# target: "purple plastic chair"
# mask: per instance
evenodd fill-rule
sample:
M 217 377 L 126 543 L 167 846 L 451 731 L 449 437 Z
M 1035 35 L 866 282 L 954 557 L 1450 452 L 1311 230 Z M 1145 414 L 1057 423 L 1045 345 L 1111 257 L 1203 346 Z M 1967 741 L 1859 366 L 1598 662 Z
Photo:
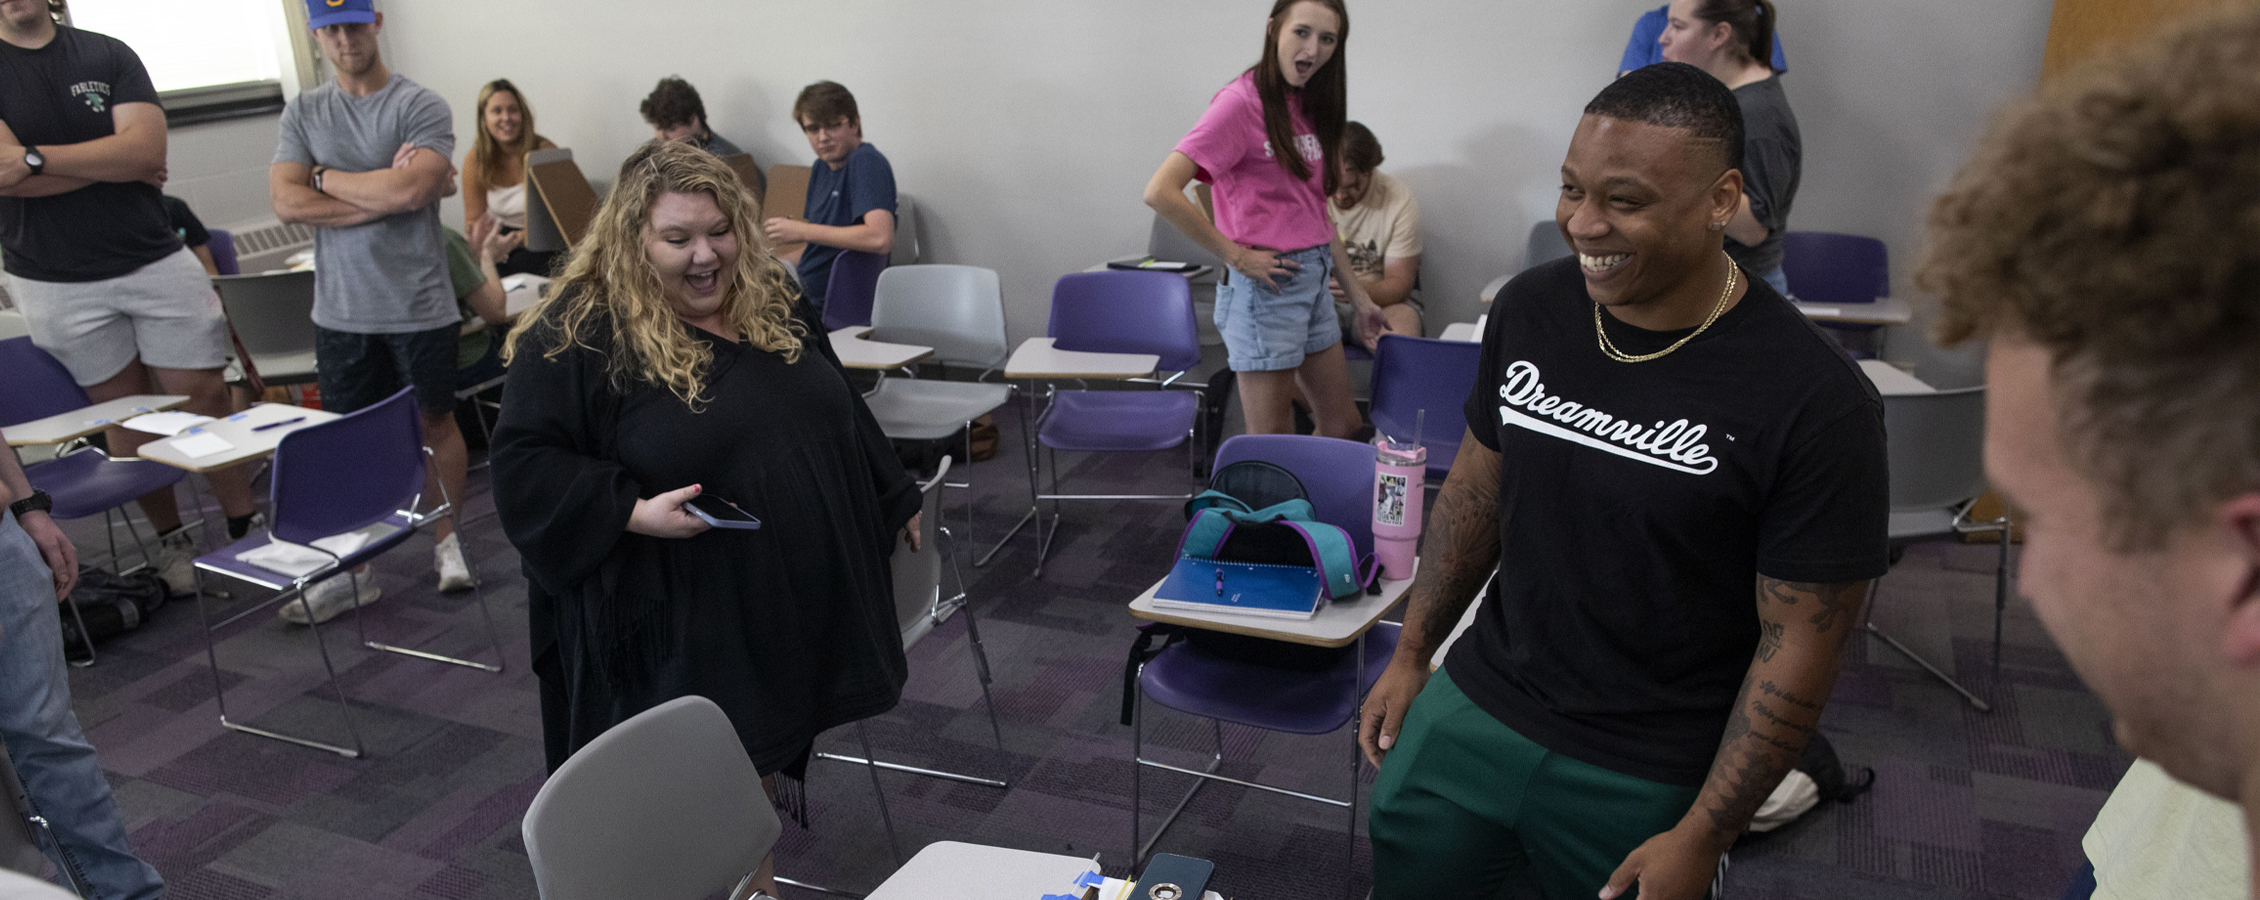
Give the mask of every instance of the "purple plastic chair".
M 1826 232 L 1786 232 L 1783 236 L 1783 273 L 1798 302 L 1832 305 L 1872 303 L 1890 294 L 1886 246 L 1877 238 Z M 1852 341 L 1845 346 L 1859 356 L 1869 355 L 1868 336 L 1882 327 L 1876 324 L 1815 321 L 1817 325 L 1845 335 Z
M 206 571 L 280 592 L 213 623 L 199 589 L 198 603 L 223 727 L 356 758 L 365 752 L 318 624 L 310 625 L 345 727 L 353 741 L 352 749 L 229 721 L 216 656 L 215 631 L 285 600 L 305 603 L 304 594 L 309 587 L 347 572 L 402 543 L 423 526 L 453 510 L 444 490 L 438 506 L 420 511 L 428 455 L 412 388 L 405 388 L 383 401 L 339 418 L 299 429 L 281 438 L 273 458 L 269 532 L 256 532 L 194 562 L 200 585 Z M 276 540 L 305 545 L 321 538 L 378 525 L 390 529 L 316 571 L 296 577 L 239 560 L 238 555 Z M 502 650 L 474 568 L 474 590 L 497 662 L 488 664 L 369 641 L 357 597 L 354 616 L 362 645 L 371 649 L 500 673 Z
M 1039 526 L 1038 576 L 1058 522 L 1058 501 L 1077 499 L 1186 499 L 1192 494 L 1060 494 L 1056 451 L 1087 452 L 1157 451 L 1186 446 L 1190 473 L 1200 458 L 1197 431 L 1204 385 L 1182 381 L 1183 375 L 1199 366 L 1200 351 L 1189 286 L 1181 275 L 1163 272 L 1110 270 L 1063 276 L 1055 285 L 1048 332 L 1058 349 L 1085 352 L 1156 354 L 1158 372 L 1176 373 L 1165 378 L 1131 379 L 1130 383 L 1154 386 L 1147 390 L 1048 390 L 1048 403 L 1038 421 L 1036 439 L 1051 451 L 1051 493 L 1037 491 L 1037 465 L 1030 466 L 1031 488 L 1038 500 L 1052 500 L 1052 522 L 1049 529 Z
M 1359 751 L 1355 728 L 1350 729 L 1350 794 L 1346 801 L 1216 775 L 1223 759 L 1222 722 L 1287 733 L 1326 735 L 1351 722 L 1366 690 L 1378 678 L 1395 651 L 1400 626 L 1383 621 L 1362 636 L 1329 667 L 1317 671 L 1277 666 L 1212 653 L 1191 640 L 1170 645 L 1139 668 L 1133 722 L 1132 868 L 1137 866 L 1201 788 L 1214 779 L 1345 808 L 1348 812 L 1346 863 L 1355 851 Z M 1218 451 L 1218 468 L 1243 460 L 1262 460 L 1285 467 L 1301 481 L 1319 520 L 1348 529 L 1360 555 L 1369 552 L 1374 453 L 1371 447 L 1359 442 L 1305 435 L 1241 435 L 1227 440 Z M 1217 748 L 1205 769 L 1199 770 L 1146 760 L 1142 755 L 1145 700 L 1211 720 Z M 1149 839 L 1141 837 L 1142 770 L 1148 766 L 1195 776 L 1197 781 Z
M 181 469 L 145 460 L 114 460 L 88 446 L 24 468 L 31 486 L 48 492 L 55 502 L 49 516 L 62 521 L 103 513 L 108 526 L 110 512 L 143 494 L 170 487 L 187 474 Z M 88 407 L 92 401 L 59 361 L 33 344 L 28 336 L 0 340 L 0 383 L 8 386 L 0 392 L 0 429 Z M 154 561 L 130 516 L 125 517 L 126 528 L 148 564 Z M 113 536 L 109 548 L 112 561 L 118 558 Z
M 829 276 L 822 321 L 827 330 L 837 330 L 844 327 L 871 325 L 877 283 L 881 274 L 889 265 L 889 258 L 881 255 L 845 249 L 835 257 Z
M 240 274 L 238 258 L 231 232 L 224 229 L 208 229 L 209 240 L 206 246 L 212 257 L 218 275 L 235 275 Z
M 1390 335 L 1382 336 L 1372 381 L 1371 417 L 1376 431 L 1404 442 L 1418 438 L 1428 450 L 1428 482 L 1435 486 L 1448 473 L 1465 429 L 1464 404 L 1475 382 L 1482 347 L 1479 343 Z
M 1783 270 L 1789 285 L 1801 302 L 1828 304 L 1871 303 L 1890 294 L 1886 246 L 1878 239 L 1856 235 L 1822 232 L 1788 232 L 1783 235 Z

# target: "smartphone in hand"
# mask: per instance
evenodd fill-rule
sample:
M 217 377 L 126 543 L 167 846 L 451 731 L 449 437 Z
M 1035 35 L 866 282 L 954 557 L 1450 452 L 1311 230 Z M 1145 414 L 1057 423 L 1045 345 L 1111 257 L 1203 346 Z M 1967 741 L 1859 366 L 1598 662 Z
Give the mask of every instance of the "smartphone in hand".
M 686 502 L 684 508 L 703 521 L 716 528 L 748 530 L 759 530 L 762 526 L 761 520 L 730 501 L 710 494 L 700 494 Z

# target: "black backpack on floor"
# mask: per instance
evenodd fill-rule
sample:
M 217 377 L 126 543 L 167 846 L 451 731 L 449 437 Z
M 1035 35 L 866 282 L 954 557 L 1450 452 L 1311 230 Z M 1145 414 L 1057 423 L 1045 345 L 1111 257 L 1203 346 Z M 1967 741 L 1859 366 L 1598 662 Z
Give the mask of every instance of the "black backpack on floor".
M 69 608 L 60 610 L 66 659 L 76 662 L 93 659 L 93 642 L 107 639 L 139 628 L 170 599 L 168 586 L 155 573 L 146 570 L 123 576 L 92 567 L 82 567 L 78 579 L 69 596 Z

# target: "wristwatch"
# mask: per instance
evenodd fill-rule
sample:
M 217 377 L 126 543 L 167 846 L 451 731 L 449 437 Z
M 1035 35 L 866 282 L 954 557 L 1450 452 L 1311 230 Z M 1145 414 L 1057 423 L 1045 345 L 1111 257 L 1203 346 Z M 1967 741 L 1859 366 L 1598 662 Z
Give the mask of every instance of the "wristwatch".
M 26 145 L 25 150 L 24 161 L 31 175 L 36 176 L 42 174 L 45 162 L 44 155 L 35 147 Z
M 35 488 L 29 496 L 10 504 L 9 509 L 14 516 L 20 518 L 28 512 L 35 511 L 46 512 L 52 510 L 53 502 L 51 497 L 47 492 Z
M 319 193 L 326 193 L 323 186 L 323 176 L 328 167 L 324 166 L 317 166 L 312 171 L 311 175 L 312 187 Z

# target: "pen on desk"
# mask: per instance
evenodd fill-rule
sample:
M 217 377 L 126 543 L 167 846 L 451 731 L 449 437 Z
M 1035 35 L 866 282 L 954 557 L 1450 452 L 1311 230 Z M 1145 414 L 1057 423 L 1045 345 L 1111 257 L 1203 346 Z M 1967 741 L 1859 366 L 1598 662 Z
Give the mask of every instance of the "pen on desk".
M 1220 566 L 1216 571 L 1215 576 L 1215 594 L 1220 597 L 1224 595 L 1224 573 Z
M 305 420 L 304 415 L 292 418 L 278 421 L 253 427 L 250 431 L 257 432 L 264 431 L 301 422 Z

